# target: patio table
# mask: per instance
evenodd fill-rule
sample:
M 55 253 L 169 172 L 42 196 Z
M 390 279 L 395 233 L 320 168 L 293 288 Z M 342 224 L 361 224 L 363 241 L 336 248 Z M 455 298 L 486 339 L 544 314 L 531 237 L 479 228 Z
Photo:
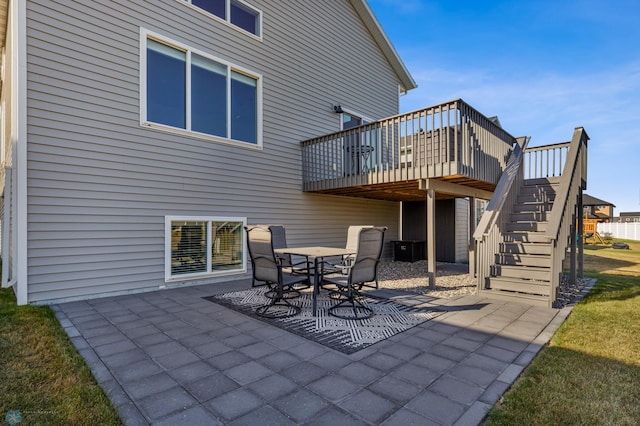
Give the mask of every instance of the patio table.
M 314 288 L 312 298 L 312 312 L 313 316 L 316 316 L 317 304 L 317 295 L 320 289 L 320 284 L 319 263 L 326 257 L 330 257 L 343 256 L 355 254 L 354 249 L 318 246 L 310 246 L 308 247 L 291 247 L 274 249 L 275 254 L 286 254 L 306 257 L 308 259 L 313 259 L 314 265 Z

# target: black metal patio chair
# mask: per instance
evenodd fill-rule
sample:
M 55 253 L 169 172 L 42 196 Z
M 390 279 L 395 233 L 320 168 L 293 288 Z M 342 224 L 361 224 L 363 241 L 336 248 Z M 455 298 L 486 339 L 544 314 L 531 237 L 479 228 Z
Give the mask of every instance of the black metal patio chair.
M 310 284 L 309 277 L 305 275 L 296 275 L 283 271 L 284 267 L 278 259 L 274 251 L 272 231 L 266 226 L 246 226 L 247 240 L 252 267 L 253 281 L 264 282 L 270 289 L 265 295 L 269 301 L 256 309 L 256 314 L 263 317 L 272 318 L 284 318 L 296 315 L 301 311 L 300 307 L 292 304 L 287 300 L 294 297 L 291 293 L 299 295 L 294 289 L 295 284 Z
M 323 262 L 323 275 L 339 274 L 347 275 L 352 264 L 355 258 L 355 254 L 350 254 L 341 257 L 338 262 Z M 345 248 L 353 250 L 355 252 L 357 248 L 359 235 L 361 229 L 374 227 L 371 225 L 352 225 L 348 227 L 347 234 L 347 238 Z
M 294 274 L 300 274 L 308 276 L 312 271 L 312 265 L 308 259 L 294 262 L 292 255 L 284 253 L 277 253 L 276 255 L 281 265 L 285 268 L 284 271 Z M 286 235 L 286 228 L 282 225 L 264 225 L 270 229 L 272 234 L 273 249 L 283 249 L 288 247 Z
M 382 252 L 384 241 L 384 237 L 387 227 L 365 227 L 359 230 L 356 253 L 347 276 L 327 277 L 323 278 L 323 285 L 333 285 L 337 289 L 333 290 L 333 297 L 339 300 L 337 304 L 328 309 L 329 314 L 338 318 L 359 320 L 373 317 L 373 310 L 362 302 L 361 290 L 365 284 L 374 282 L 377 288 L 377 279 L 378 266 Z

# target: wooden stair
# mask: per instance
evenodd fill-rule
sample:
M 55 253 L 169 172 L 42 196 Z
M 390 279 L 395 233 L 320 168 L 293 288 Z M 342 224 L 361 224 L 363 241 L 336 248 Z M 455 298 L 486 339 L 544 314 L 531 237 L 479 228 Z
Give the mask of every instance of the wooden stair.
M 548 306 L 552 297 L 551 258 L 552 249 L 551 243 L 545 236 L 548 216 L 553 204 L 559 183 L 559 178 L 525 180 L 518 193 L 517 201 L 510 215 L 510 221 L 506 224 L 502 233 L 502 241 L 499 246 L 499 252 L 495 254 L 495 262 L 491 267 L 491 274 L 487 282 L 487 288 L 479 290 L 480 296 L 511 300 L 516 300 L 540 306 Z

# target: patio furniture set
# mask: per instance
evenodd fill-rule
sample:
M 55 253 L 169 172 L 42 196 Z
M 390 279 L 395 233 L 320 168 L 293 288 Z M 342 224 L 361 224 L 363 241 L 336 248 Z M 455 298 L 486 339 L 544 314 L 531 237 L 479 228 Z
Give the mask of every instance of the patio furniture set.
M 268 318 L 285 318 L 299 315 L 302 309 L 294 300 L 301 295 L 300 291 L 313 287 L 312 300 L 312 315 L 317 316 L 317 296 L 322 288 L 328 290 L 330 298 L 337 302 L 327 310 L 329 314 L 342 319 L 357 320 L 369 318 L 374 314 L 373 310 L 361 301 L 361 289 L 366 286 L 378 288 L 377 271 L 382 251 L 386 227 L 362 226 L 351 226 L 348 231 L 346 248 L 317 246 L 303 247 L 287 247 L 284 225 L 257 225 L 245 227 L 253 273 L 253 286 L 267 285 L 269 289 L 265 294 L 268 302 L 256 309 L 256 315 Z M 294 264 L 292 260 L 294 256 L 305 260 Z M 333 258 L 340 258 L 338 263 L 329 262 Z

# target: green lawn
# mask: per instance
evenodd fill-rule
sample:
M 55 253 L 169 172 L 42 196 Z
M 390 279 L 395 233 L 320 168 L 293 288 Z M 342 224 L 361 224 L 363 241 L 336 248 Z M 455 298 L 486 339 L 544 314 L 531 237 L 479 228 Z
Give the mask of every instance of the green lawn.
M 539 354 L 503 398 L 490 412 L 484 425 L 640 425 L 640 273 L 635 274 L 640 264 L 639 242 L 629 242 L 632 250 L 622 251 L 599 247 L 587 247 L 585 261 L 586 276 L 597 278 L 596 285 L 583 301 L 576 306 L 569 317 Z M 594 272 L 605 269 L 608 273 Z
M 121 425 L 119 417 L 102 390 L 97 384 L 90 371 L 59 324 L 52 310 L 48 307 L 16 306 L 16 301 L 11 289 L 0 289 L 0 424 L 10 424 L 9 420 L 20 420 L 19 425 Z

